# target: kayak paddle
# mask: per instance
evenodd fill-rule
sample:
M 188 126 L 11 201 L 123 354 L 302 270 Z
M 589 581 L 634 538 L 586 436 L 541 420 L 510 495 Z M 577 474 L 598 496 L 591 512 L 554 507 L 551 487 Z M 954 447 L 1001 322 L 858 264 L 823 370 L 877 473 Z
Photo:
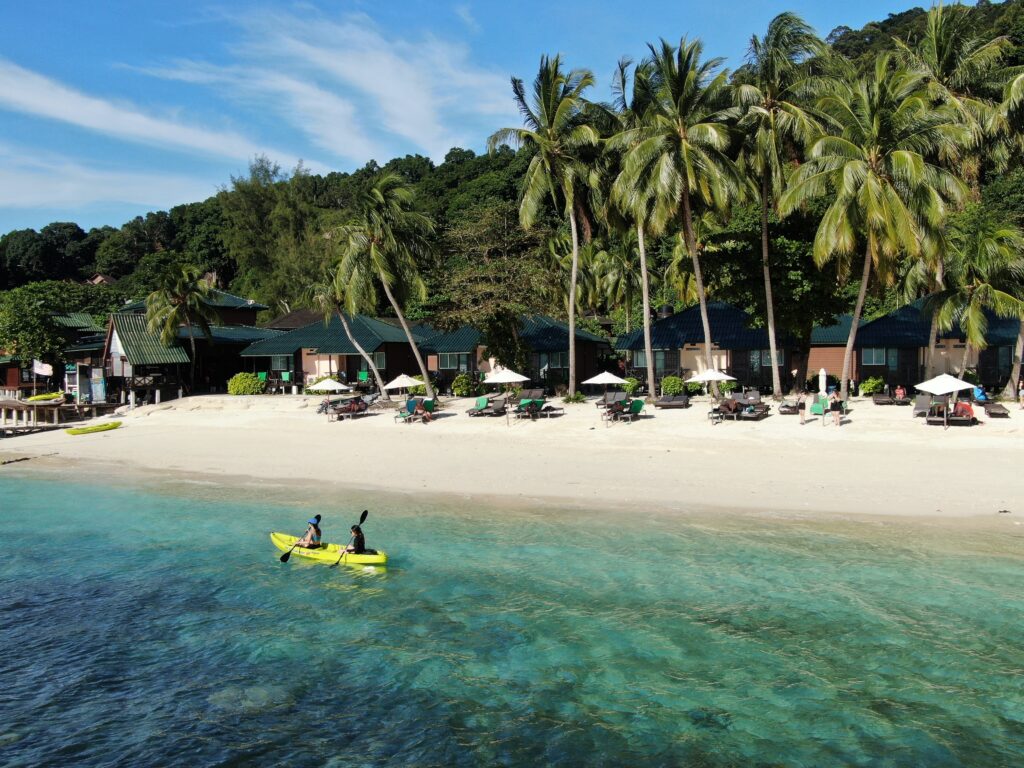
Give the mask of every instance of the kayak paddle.
M 347 549 L 354 539 L 354 533 L 350 538 L 349 543 L 343 548 L 338 560 L 330 567 L 334 567 L 340 564 L 340 563 L 347 553 Z M 368 510 L 364 510 L 360 517 L 358 525 L 362 525 L 365 521 L 368 515 Z
M 287 563 L 293 550 L 295 549 L 298 544 L 299 539 L 297 539 L 295 544 L 293 544 L 291 548 L 280 557 L 280 562 Z

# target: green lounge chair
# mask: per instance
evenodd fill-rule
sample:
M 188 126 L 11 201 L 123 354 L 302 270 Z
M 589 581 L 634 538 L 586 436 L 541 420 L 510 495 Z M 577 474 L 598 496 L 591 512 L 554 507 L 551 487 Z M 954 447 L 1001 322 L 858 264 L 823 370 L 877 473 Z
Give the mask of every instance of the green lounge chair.
M 638 398 L 631 401 L 628 409 L 618 414 L 615 418 L 619 420 L 624 420 L 632 423 L 632 421 L 640 415 L 644 407 L 644 399 Z
M 260 381 L 265 384 L 267 381 L 268 377 L 268 373 L 266 372 L 259 372 L 258 371 L 257 376 L 259 380 Z
M 480 397 L 476 398 L 475 405 L 468 410 L 467 412 L 469 416 L 477 416 L 482 415 L 484 411 L 488 409 L 490 404 L 488 399 L 485 395 Z
M 396 413 L 394 419 L 403 423 L 410 423 L 417 418 L 416 410 L 417 410 L 418 398 L 411 398 L 406 401 L 405 406 Z

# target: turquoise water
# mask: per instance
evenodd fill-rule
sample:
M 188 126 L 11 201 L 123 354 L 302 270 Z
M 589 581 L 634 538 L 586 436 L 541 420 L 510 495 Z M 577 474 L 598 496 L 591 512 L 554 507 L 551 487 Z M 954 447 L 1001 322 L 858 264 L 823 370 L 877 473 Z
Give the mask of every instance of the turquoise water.
M 1024 763 L 1024 560 L 1021 539 L 992 533 L 964 537 L 901 526 L 835 525 L 744 518 L 726 523 L 622 514 L 504 510 L 360 495 L 333 496 L 324 512 L 326 537 L 336 541 L 362 507 L 370 506 L 367 543 L 390 551 L 394 563 L 385 573 L 279 561 L 265 533 L 286 527 L 299 531 L 315 505 L 284 493 L 247 503 L 212 485 L 107 488 L 0 474 L 0 719 L 0 764 L 8 766 L 357 765 L 1015 766 Z M 47 530 L 52 547 L 16 545 Z

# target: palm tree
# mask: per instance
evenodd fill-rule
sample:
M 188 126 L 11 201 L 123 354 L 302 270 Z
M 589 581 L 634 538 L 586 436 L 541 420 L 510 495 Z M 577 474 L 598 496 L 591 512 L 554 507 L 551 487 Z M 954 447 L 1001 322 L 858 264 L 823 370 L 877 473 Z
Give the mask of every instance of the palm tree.
M 389 394 L 384 387 L 384 381 L 373 359 L 360 344 L 353 334 L 349 322 L 343 310 L 349 303 L 353 308 L 360 303 L 348 297 L 353 296 L 348 292 L 338 270 L 325 272 L 321 281 L 312 285 L 309 290 L 308 296 L 309 302 L 323 314 L 325 326 L 329 324 L 332 314 L 337 316 L 349 341 L 366 363 L 373 375 L 379 391 L 385 400 L 390 400 Z M 356 310 L 349 309 L 354 315 Z
M 928 96 L 926 79 L 922 74 L 893 67 L 890 55 L 877 58 L 873 70 L 857 81 L 834 83 L 834 92 L 820 99 L 816 108 L 828 118 L 837 134 L 821 136 L 809 147 L 809 160 L 795 172 L 778 205 L 784 216 L 810 200 L 830 193 L 834 196 L 819 225 L 814 242 L 814 257 L 819 266 L 837 257 L 841 259 L 841 272 L 848 272 L 848 258 L 860 247 L 864 254 L 860 285 L 844 357 L 841 390 L 843 398 L 847 397 L 854 343 L 872 271 L 887 280 L 892 261 L 901 255 L 916 257 L 922 252 L 922 241 L 941 228 L 946 218 L 948 202 L 959 203 L 966 193 L 964 184 L 952 174 L 930 160 L 935 155 L 954 152 L 965 140 L 965 131 L 949 106 L 934 106 Z
M 652 99 L 640 126 L 621 133 L 616 142 L 628 148 L 623 159 L 623 169 L 615 183 L 612 193 L 632 211 L 650 206 L 649 225 L 660 231 L 672 220 L 680 219 L 683 239 L 692 262 L 694 281 L 698 297 L 705 340 L 705 363 L 712 369 L 712 339 L 707 309 L 707 297 L 701 270 L 695 220 L 701 209 L 725 211 L 740 189 L 736 166 L 726 154 L 731 141 L 726 120 L 734 117 L 726 71 L 720 69 L 722 59 L 702 60 L 702 45 L 699 40 L 687 41 L 684 37 L 677 48 L 662 39 L 660 48 L 650 45 L 651 56 L 645 66 L 649 67 Z
M 582 94 L 595 82 L 589 70 L 579 69 L 563 72 L 560 55 L 552 57 L 542 56 L 538 73 L 534 81 L 532 95 L 528 98 L 523 81 L 513 77 L 511 81 L 514 98 L 524 120 L 524 128 L 502 128 L 488 139 L 489 151 L 494 152 L 501 145 L 527 145 L 536 151 L 526 171 L 520 209 L 520 221 L 524 228 L 530 229 L 537 219 L 545 200 L 549 198 L 569 221 L 572 244 L 572 259 L 568 302 L 569 350 L 568 393 L 574 395 L 576 384 L 575 323 L 577 278 L 579 266 L 579 240 L 578 221 L 582 203 L 577 194 L 588 173 L 580 158 L 580 150 L 598 143 L 598 133 L 583 119 L 587 102 Z
M 807 146 L 820 132 L 820 126 L 800 101 L 815 84 L 807 76 L 805 62 L 812 56 L 825 54 L 825 47 L 805 22 L 793 13 L 785 12 L 775 17 L 770 23 L 764 39 L 752 36 L 745 73 L 751 80 L 736 87 L 736 102 L 744 111 L 737 125 L 745 137 L 740 163 L 758 189 L 761 214 L 762 269 L 765 289 L 767 330 L 772 366 L 773 394 L 781 398 L 782 388 L 777 357 L 777 347 L 769 252 L 769 212 L 774 209 L 785 185 L 786 169 L 792 159 L 795 146 Z
M 1014 78 L 1021 74 L 1022 68 L 1005 66 L 1004 61 L 1015 47 L 1008 36 L 998 36 L 986 41 L 975 36 L 969 9 L 958 4 L 947 6 L 940 4 L 932 7 L 928 13 L 924 35 L 912 46 L 898 39 L 893 40 L 898 59 L 905 67 L 926 76 L 929 94 L 936 102 L 949 105 L 970 130 L 970 138 L 963 150 L 942 158 L 945 163 L 959 167 L 976 192 L 983 159 L 983 150 L 988 143 L 989 158 L 1002 165 L 1006 160 L 1006 121 L 995 100 Z
M 206 339 L 211 337 L 210 325 L 220 319 L 210 302 L 211 290 L 209 283 L 203 277 L 202 271 L 192 266 L 184 266 L 178 269 L 173 269 L 166 274 L 158 287 L 145 299 L 147 326 L 151 333 L 159 333 L 161 341 L 168 348 L 175 342 L 180 328 L 184 325 L 190 342 L 191 358 L 190 391 L 195 390 L 196 350 L 194 328 L 198 327 Z
M 1024 302 L 1018 294 L 1024 275 L 1024 235 L 1015 228 L 972 210 L 966 213 L 951 231 L 951 244 L 948 274 L 950 286 L 930 297 L 929 304 L 934 311 L 941 331 L 960 328 L 967 340 L 959 372 L 962 377 L 966 371 L 971 351 L 986 349 L 987 311 L 1002 317 L 1024 317 Z
M 352 222 L 339 230 L 342 247 L 336 278 L 346 286 L 346 295 L 362 298 L 363 303 L 375 304 L 375 282 L 381 286 L 401 325 L 421 372 L 427 397 L 435 397 L 425 364 L 396 295 L 417 295 L 425 299 L 426 290 L 417 268 L 417 262 L 429 252 L 428 236 L 433 232 L 433 224 L 427 216 L 412 210 L 413 188 L 400 176 L 391 172 L 380 173 L 357 197 L 354 207 L 356 212 Z
M 597 251 L 594 256 L 593 269 L 596 279 L 598 293 L 607 307 L 622 305 L 625 311 L 625 332 L 630 333 L 631 316 L 637 294 L 642 293 L 643 269 L 637 269 L 635 255 L 638 249 L 637 233 L 629 229 L 613 242 L 608 248 Z
M 603 218 L 608 229 L 618 233 L 623 244 L 623 256 L 628 258 L 634 240 L 639 257 L 640 288 L 642 301 L 642 325 L 649 396 L 656 396 L 656 373 L 651 336 L 650 275 L 647 263 L 646 234 L 653 234 L 650 211 L 652 201 L 650 195 L 637 194 L 633 200 L 623 199 L 615 192 L 614 181 L 622 171 L 623 151 L 630 149 L 639 136 L 637 131 L 652 100 L 649 64 L 643 63 L 630 70 L 632 63 L 627 57 L 618 62 L 612 85 L 613 103 L 604 110 L 612 126 L 613 135 L 605 144 L 603 163 L 604 176 L 612 179 L 612 191 L 602 208 Z M 627 333 L 631 307 L 627 301 Z M 601 183 L 602 190 L 609 185 Z

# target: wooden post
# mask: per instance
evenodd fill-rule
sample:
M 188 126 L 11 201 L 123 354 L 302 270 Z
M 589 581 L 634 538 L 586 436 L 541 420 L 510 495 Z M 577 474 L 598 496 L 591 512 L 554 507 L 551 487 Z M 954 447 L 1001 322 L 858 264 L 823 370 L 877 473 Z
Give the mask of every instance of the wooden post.
M 53 409 L 53 413 L 52 424 L 56 426 L 59 422 L 59 415 L 60 407 L 58 406 Z
M 136 400 L 135 391 L 131 390 L 129 393 L 129 403 L 130 409 L 134 409 L 136 406 Z

